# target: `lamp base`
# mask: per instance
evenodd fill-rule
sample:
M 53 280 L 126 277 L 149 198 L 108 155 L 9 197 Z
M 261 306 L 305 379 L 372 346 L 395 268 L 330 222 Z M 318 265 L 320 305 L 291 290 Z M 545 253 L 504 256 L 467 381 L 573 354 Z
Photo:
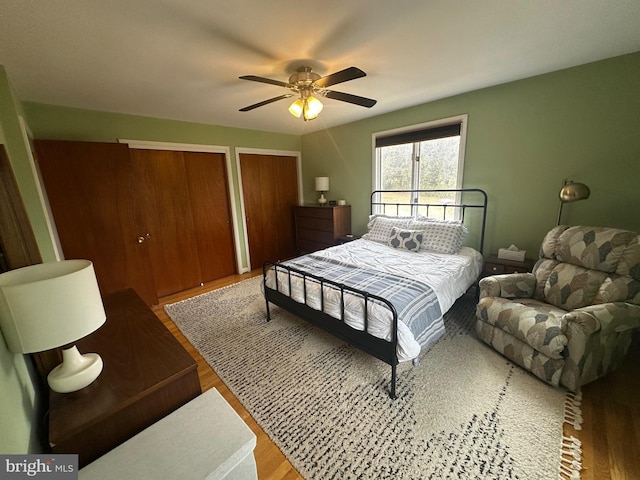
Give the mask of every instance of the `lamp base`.
M 318 203 L 322 205 L 326 204 L 327 203 L 327 199 L 324 196 L 323 192 L 321 192 L 321 195 L 319 199 L 318 198 Z
M 75 344 L 73 347 L 63 350 L 63 363 L 54 368 L 49 374 L 47 378 L 50 388 L 54 391 L 60 393 L 70 393 L 81 389 L 92 383 L 101 374 L 103 367 L 103 362 L 100 356 L 96 353 L 80 354 Z

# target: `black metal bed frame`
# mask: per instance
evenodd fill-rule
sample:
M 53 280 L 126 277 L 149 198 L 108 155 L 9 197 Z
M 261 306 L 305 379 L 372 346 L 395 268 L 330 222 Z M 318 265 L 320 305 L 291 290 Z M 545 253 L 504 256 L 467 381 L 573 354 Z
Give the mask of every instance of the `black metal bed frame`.
M 394 306 L 386 299 L 321 277 L 277 262 L 266 261 L 263 265 L 263 288 L 265 299 L 267 320 L 270 321 L 270 302 L 280 307 L 345 341 L 391 366 L 390 398 L 396 399 L 397 366 L 399 362 L 397 356 L 398 315 Z M 486 222 L 487 194 L 481 189 L 447 189 L 442 190 L 378 190 L 371 193 L 371 214 L 378 207 L 395 207 L 397 216 L 402 207 L 410 207 L 415 216 L 423 207 L 427 215 L 431 207 L 443 208 L 443 219 L 448 209 L 458 209 L 460 221 L 464 222 L 467 209 L 481 209 L 481 225 L 478 251 L 483 252 Z M 374 336 L 368 333 L 368 306 L 370 302 L 375 302 L 389 309 L 392 315 L 392 337 L 389 341 Z M 344 320 L 344 293 L 361 297 L 364 302 L 364 330 L 358 330 L 348 325 Z M 481 200 L 473 202 L 462 202 L 444 204 L 426 203 L 419 202 L 419 195 L 429 193 L 454 193 L 458 196 L 473 194 L 480 195 Z M 341 318 L 337 319 L 324 312 L 324 288 L 330 288 L 340 292 L 341 304 Z M 291 276 L 295 276 L 303 280 L 303 303 L 294 300 L 280 290 L 278 280 L 283 274 L 288 284 L 288 292 L 292 291 Z M 320 285 L 320 311 L 307 304 L 307 284 L 308 280 Z M 384 202 L 378 199 L 383 193 L 415 194 L 409 202 Z M 273 269 L 276 289 L 267 287 L 267 273 Z

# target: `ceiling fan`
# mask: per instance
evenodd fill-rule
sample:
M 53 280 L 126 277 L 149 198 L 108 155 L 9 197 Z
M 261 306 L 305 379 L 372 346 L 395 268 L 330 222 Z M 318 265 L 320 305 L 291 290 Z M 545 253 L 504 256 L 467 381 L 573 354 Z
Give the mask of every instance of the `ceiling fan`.
M 287 93 L 240 109 L 239 111 L 244 112 L 290 97 L 299 96 L 289 107 L 289 112 L 298 118 L 302 117 L 304 121 L 309 121 L 317 117 L 323 107 L 322 103 L 313 95 L 317 95 L 370 108 L 377 104 L 376 100 L 346 93 L 328 90 L 330 86 L 366 76 L 365 72 L 355 67 L 350 67 L 323 77 L 312 71 L 311 67 L 303 66 L 298 68 L 296 73 L 290 76 L 288 82 L 250 75 L 238 77 L 242 79 L 280 86 L 290 89 L 292 93 Z

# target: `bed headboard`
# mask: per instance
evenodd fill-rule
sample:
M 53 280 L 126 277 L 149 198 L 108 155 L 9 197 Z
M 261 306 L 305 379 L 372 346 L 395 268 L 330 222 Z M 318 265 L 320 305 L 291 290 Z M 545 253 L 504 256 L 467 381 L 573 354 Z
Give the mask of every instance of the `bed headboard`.
M 486 192 L 480 189 L 426 189 L 422 190 L 376 190 L 372 192 L 370 213 L 397 216 L 416 216 L 421 215 L 446 220 L 457 220 L 465 224 L 469 231 L 468 241 L 464 243 L 473 246 L 483 253 L 486 223 L 487 202 L 488 200 Z

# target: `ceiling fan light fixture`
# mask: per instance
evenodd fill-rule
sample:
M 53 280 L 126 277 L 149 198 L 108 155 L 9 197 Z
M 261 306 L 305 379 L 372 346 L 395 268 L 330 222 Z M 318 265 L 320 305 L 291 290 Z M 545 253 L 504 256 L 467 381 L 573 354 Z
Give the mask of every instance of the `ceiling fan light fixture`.
M 300 67 L 295 74 L 291 75 L 288 83 L 268 78 L 251 75 L 246 75 L 238 78 L 242 79 L 284 87 L 291 92 L 250 105 L 238 110 L 245 112 L 264 106 L 283 99 L 295 96 L 300 96 L 289 107 L 289 112 L 297 118 L 302 117 L 305 122 L 316 118 L 323 109 L 323 105 L 321 101 L 311 95 L 316 94 L 324 97 L 365 107 L 370 108 L 377 104 L 376 100 L 342 92 L 328 90 L 327 87 L 366 76 L 365 72 L 355 67 L 350 67 L 323 77 L 312 71 L 311 67 Z
M 323 108 L 323 104 L 316 98 L 310 95 L 306 100 L 305 108 L 303 110 L 304 119 L 307 120 L 315 119 L 319 115 Z
M 303 112 L 304 104 L 303 99 L 299 98 L 293 102 L 288 109 L 291 114 L 297 118 L 300 118 Z
M 309 96 L 305 98 L 299 98 L 292 103 L 288 109 L 291 114 L 297 118 L 303 117 L 306 122 L 316 118 L 323 109 L 323 104 L 316 98 L 312 96 Z

